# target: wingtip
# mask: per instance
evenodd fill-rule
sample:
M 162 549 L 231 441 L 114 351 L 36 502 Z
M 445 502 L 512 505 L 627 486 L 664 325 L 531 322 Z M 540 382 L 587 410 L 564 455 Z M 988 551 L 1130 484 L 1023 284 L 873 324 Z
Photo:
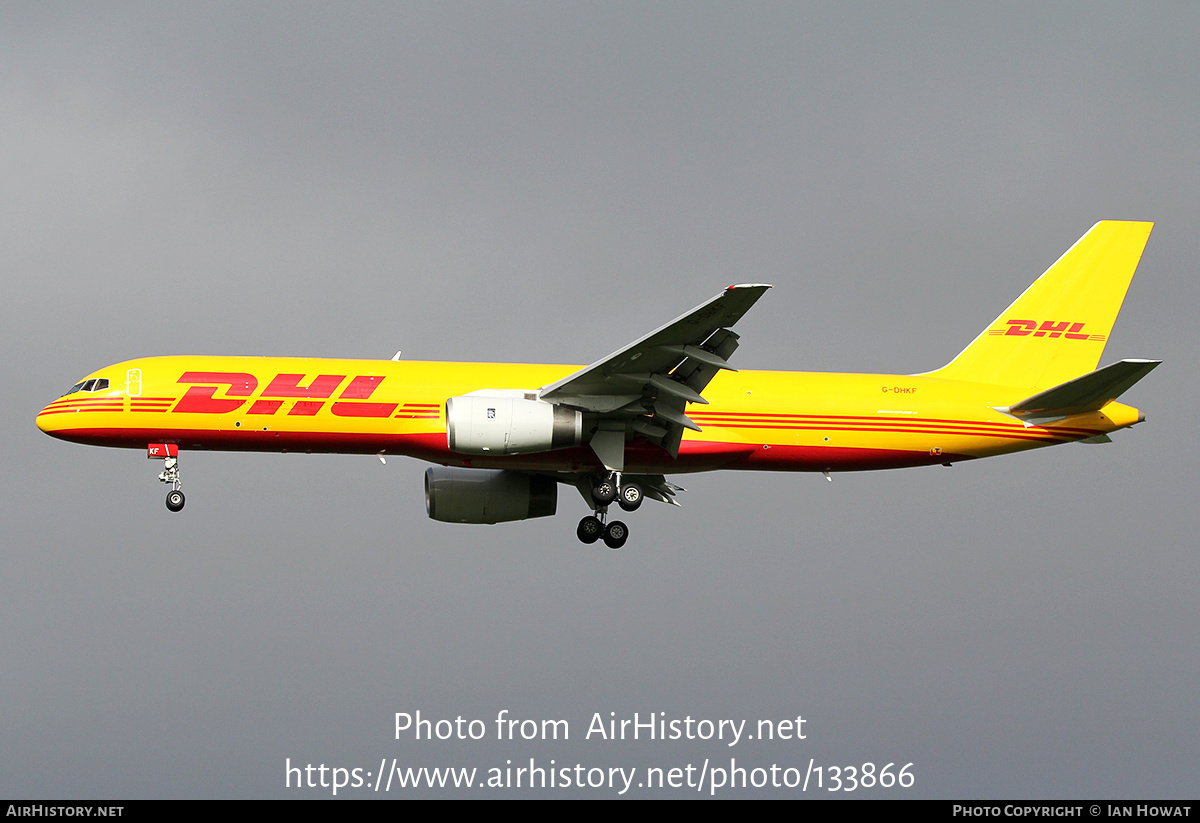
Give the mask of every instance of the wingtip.
M 1096 222 L 1088 231 L 1088 233 L 1102 226 L 1109 225 L 1114 226 L 1139 227 L 1143 229 L 1148 233 L 1154 228 L 1155 221 L 1127 220 L 1120 220 L 1104 219 Z
M 727 287 L 726 291 L 737 289 L 749 289 L 753 288 L 762 289 L 768 289 L 774 286 L 771 284 L 749 283 L 747 284 L 735 284 Z

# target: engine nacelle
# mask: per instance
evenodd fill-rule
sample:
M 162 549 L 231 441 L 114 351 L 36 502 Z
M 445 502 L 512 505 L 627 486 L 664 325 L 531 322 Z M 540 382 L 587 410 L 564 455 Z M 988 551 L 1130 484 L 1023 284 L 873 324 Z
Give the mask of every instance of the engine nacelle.
M 432 467 L 425 472 L 426 507 L 429 518 L 443 522 L 491 524 L 555 515 L 558 483 L 553 478 L 503 470 L 439 467 Z
M 538 400 L 515 397 L 479 395 L 465 395 L 448 399 L 446 403 L 448 449 L 458 453 L 484 455 L 507 455 L 546 451 L 580 445 L 582 437 L 582 413 Z

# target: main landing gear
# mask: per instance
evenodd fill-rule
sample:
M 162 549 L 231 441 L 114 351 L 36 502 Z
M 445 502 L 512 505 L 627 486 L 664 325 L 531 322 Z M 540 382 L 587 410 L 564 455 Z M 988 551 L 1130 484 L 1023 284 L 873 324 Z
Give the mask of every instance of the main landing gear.
M 185 497 L 181 489 L 181 483 L 178 462 L 178 444 L 149 444 L 148 449 L 148 458 L 153 459 L 164 459 L 164 470 L 159 476 L 160 481 L 171 485 L 172 489 L 167 494 L 165 503 L 168 510 L 175 512 L 181 511 L 185 504 Z
M 615 500 L 623 510 L 632 512 L 641 505 L 643 498 L 643 491 L 635 482 L 621 483 L 619 474 L 614 473 L 599 478 L 592 484 L 588 494 L 595 514 L 583 517 L 577 528 L 577 538 L 585 544 L 592 544 L 601 538 L 610 549 L 620 549 L 628 539 L 629 531 L 625 523 L 619 520 L 607 521 L 608 506 Z
M 605 523 L 606 510 L 597 510 L 596 515 L 590 515 L 582 518 L 577 528 L 577 536 L 582 543 L 591 544 L 602 538 L 607 546 L 612 549 L 620 549 L 628 539 L 628 528 L 624 522 L 615 520 Z

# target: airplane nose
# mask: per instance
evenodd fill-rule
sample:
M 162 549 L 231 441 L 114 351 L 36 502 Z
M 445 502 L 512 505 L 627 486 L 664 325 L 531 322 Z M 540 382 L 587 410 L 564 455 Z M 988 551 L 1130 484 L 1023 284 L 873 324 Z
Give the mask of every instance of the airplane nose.
M 64 424 L 64 416 L 60 405 L 56 405 L 61 401 L 54 401 L 46 406 L 38 412 L 35 422 L 40 430 L 45 433 L 57 437 Z
M 48 433 L 50 432 L 49 423 L 51 417 L 48 413 L 49 407 L 47 406 L 40 411 L 37 416 L 35 421 L 39 429 L 43 432 Z

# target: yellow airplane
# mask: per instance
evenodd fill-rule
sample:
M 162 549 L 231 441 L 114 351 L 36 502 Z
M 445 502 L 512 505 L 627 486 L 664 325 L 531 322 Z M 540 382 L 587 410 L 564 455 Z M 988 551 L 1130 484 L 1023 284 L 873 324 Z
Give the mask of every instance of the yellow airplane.
M 188 450 L 354 453 L 410 456 L 436 464 L 424 475 L 428 516 L 444 522 L 497 523 L 555 514 L 558 484 L 574 485 L 594 512 L 578 523 L 578 539 L 620 549 L 629 535 L 625 523 L 607 518 L 610 503 L 631 512 L 647 497 L 674 505 L 678 490 L 665 475 L 725 469 L 830 472 L 941 465 L 1067 442 L 1109 442 L 1108 433 L 1142 422 L 1145 415 L 1114 400 L 1162 361 L 1126 360 L 1096 368 L 1153 223 L 1104 221 L 1096 224 L 946 367 L 919 375 L 847 374 L 733 370 L 728 361 L 739 342 L 731 328 L 771 286 L 755 284 L 733 286 L 688 313 L 588 366 L 169 355 L 127 361 L 95 371 L 37 414 L 38 427 L 56 438 L 86 444 L 143 449 L 164 463 L 168 510 L 183 509 L 178 453 Z

